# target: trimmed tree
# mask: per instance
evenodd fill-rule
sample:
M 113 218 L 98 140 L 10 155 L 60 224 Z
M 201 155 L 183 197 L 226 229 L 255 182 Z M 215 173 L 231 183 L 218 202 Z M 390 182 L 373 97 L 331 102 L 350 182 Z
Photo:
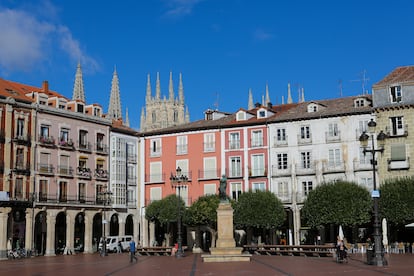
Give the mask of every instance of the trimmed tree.
M 198 198 L 186 211 L 183 220 L 185 224 L 196 227 L 195 246 L 196 248 L 200 248 L 200 227 L 205 226 L 211 234 L 212 240 L 212 247 L 214 247 L 215 243 L 217 224 L 217 209 L 219 205 L 220 200 L 218 195 L 207 195 Z
M 178 221 L 179 210 L 178 209 L 180 205 L 181 215 L 183 215 L 185 208 L 185 204 L 183 200 L 179 198 L 174 194 L 168 196 L 161 200 L 154 201 L 147 206 L 145 216 L 147 220 L 154 222 L 158 222 L 162 226 L 166 228 L 167 235 L 166 238 L 166 244 L 171 246 L 171 238 L 173 234 L 172 232 L 173 228 L 172 229 L 172 224 Z
M 369 222 L 371 218 L 372 202 L 369 191 L 355 183 L 343 181 L 324 183 L 309 193 L 302 209 L 303 218 L 307 221 L 308 226 L 315 228 L 322 225 L 333 224 L 337 225 L 350 226 L 360 225 Z
M 265 230 L 269 230 L 276 229 L 282 225 L 286 216 L 282 202 L 276 197 L 276 195 L 269 191 L 254 191 L 256 192 L 248 191 L 250 192 L 243 193 L 239 196 L 238 201 L 233 201 L 234 217 L 234 224 L 237 229 L 242 229 L 246 230 L 248 243 L 250 243 L 253 229 L 255 228 Z

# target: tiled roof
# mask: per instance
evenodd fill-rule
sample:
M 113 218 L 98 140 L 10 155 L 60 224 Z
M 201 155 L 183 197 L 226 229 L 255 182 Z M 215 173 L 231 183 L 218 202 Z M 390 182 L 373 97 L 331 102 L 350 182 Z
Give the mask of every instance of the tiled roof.
M 272 122 L 294 121 L 301 120 L 305 120 L 317 118 L 331 117 L 362 113 L 369 113 L 372 108 L 371 99 L 371 95 L 364 95 L 362 96 L 356 96 L 348 97 L 326 100 L 314 100 L 307 102 L 300 103 L 282 113 L 278 116 L 274 116 Z M 369 102 L 368 106 L 359 107 L 355 107 L 355 103 L 354 101 L 358 98 L 365 98 Z M 312 103 L 319 104 L 323 107 L 314 112 L 308 112 L 308 105 Z
M 30 97 L 27 97 L 26 94 L 35 91 L 39 91 L 39 88 L 14 82 L 5 80 L 1 78 L 0 79 L 0 95 L 6 98 L 10 97 L 19 100 L 27 102 L 32 102 L 35 100 Z
M 401 83 L 405 82 L 414 81 L 414 66 L 405 66 L 401 67 L 398 67 L 388 74 L 385 78 L 373 85 L 373 89 L 376 86 L 380 86 L 395 83 Z

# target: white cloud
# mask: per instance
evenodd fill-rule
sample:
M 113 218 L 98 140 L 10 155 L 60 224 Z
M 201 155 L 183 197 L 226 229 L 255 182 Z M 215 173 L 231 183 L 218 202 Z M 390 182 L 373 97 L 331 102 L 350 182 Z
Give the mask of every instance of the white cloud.
M 0 70 L 5 74 L 22 71 L 28 72 L 41 65 L 46 62 L 50 62 L 51 58 L 54 54 L 64 54 L 71 62 L 80 60 L 88 64 L 90 68 L 98 69 L 98 64 L 93 58 L 86 55 L 81 49 L 79 41 L 73 38 L 70 30 L 66 27 L 53 22 L 52 20 L 45 18 L 40 14 L 36 14 L 33 10 L 29 11 L 22 9 L 0 9 L 0 30 L 2 30 L 2 35 L 0 41 Z M 49 11 L 52 8 L 49 2 L 44 2 L 50 6 L 45 6 Z M 60 48 L 56 47 L 60 44 Z
M 179 17 L 187 15 L 192 13 L 194 6 L 204 0 L 169 0 L 165 2 L 167 2 L 167 6 L 168 8 L 165 14 L 166 16 L 175 17 Z

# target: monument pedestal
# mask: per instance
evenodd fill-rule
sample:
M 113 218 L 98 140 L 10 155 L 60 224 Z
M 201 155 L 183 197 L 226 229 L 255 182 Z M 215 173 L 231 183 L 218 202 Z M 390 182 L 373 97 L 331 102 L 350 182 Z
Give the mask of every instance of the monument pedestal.
M 221 262 L 244 261 L 250 261 L 251 254 L 242 254 L 243 247 L 237 247 L 233 235 L 233 210 L 230 203 L 226 202 L 221 202 L 217 210 L 217 228 L 218 237 L 215 248 L 210 248 L 210 254 L 201 256 L 204 262 Z

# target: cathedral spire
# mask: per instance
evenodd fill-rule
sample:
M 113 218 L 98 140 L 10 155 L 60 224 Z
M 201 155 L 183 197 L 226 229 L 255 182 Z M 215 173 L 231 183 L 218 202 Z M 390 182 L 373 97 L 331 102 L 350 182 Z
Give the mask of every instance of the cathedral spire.
M 266 83 L 266 90 L 265 88 L 266 92 L 265 99 L 265 103 L 266 107 L 270 102 L 270 98 L 269 93 L 268 83 Z
M 305 102 L 304 89 L 302 86 L 301 91 L 301 102 Z
M 179 77 L 179 89 L 178 87 L 179 93 L 179 101 L 182 103 L 184 103 L 184 91 L 182 79 L 182 75 L 180 72 Z
M 293 102 L 292 98 L 291 93 L 290 83 L 288 83 L 288 93 L 287 104 L 291 104 Z
M 119 81 L 116 69 L 115 67 L 112 80 L 112 85 L 111 89 L 109 106 L 108 111 L 108 117 L 112 119 L 118 120 L 118 119 L 122 118 L 121 104 L 120 100 L 120 96 Z
M 161 94 L 160 81 L 159 72 L 157 72 L 156 85 L 156 99 L 160 99 L 161 98 Z
M 79 60 L 77 67 L 75 78 L 72 100 L 80 100 L 83 102 L 85 102 L 84 86 L 83 81 L 82 71 L 80 62 Z
M 169 100 L 174 101 L 174 90 L 173 85 L 172 72 L 170 72 L 169 87 Z
M 248 110 L 250 110 L 254 108 L 254 106 L 252 92 L 251 88 L 249 89 L 248 104 Z
M 148 102 L 151 98 L 151 93 L 152 95 L 151 89 L 150 78 L 150 74 L 148 74 L 147 77 L 146 95 L 146 101 Z

